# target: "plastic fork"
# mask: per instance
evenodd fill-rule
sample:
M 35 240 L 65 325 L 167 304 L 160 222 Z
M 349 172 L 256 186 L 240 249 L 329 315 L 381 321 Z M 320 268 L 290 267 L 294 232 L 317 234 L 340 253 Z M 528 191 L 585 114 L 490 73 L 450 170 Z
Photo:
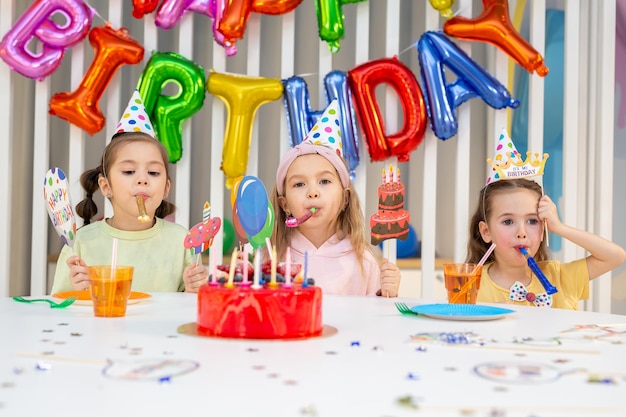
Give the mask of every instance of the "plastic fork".
M 55 302 L 51 300 L 47 299 L 27 299 L 20 296 L 13 296 L 13 300 L 20 302 L 26 303 L 45 302 L 49 304 L 51 308 L 64 308 L 69 306 L 76 301 L 77 297 L 70 297 L 65 299 L 61 302 Z
M 413 311 L 412 311 L 410 307 L 409 307 L 404 303 L 400 302 L 396 302 L 394 303 L 396 308 L 401 314 L 406 315 L 418 315 L 420 314 Z

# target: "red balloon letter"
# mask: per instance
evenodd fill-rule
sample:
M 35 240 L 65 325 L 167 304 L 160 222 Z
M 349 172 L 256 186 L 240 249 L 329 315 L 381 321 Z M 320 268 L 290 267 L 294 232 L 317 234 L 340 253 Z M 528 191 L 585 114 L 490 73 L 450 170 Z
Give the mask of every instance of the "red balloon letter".
M 354 68 L 348 72 L 356 110 L 367 143 L 370 156 L 373 161 L 380 161 L 392 156 L 396 156 L 400 162 L 407 162 L 411 151 L 415 150 L 422 140 L 425 132 L 427 119 L 425 104 L 422 92 L 414 75 L 407 67 L 394 57 L 371 61 Z M 383 118 L 375 96 L 376 87 L 383 83 L 387 83 L 395 90 L 400 100 L 404 116 L 404 122 L 401 130 L 392 135 L 386 136 Z

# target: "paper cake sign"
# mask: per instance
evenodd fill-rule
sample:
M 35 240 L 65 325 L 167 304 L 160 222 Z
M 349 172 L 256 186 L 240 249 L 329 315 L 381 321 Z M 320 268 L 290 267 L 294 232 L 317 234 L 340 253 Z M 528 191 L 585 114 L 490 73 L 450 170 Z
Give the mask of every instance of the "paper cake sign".
M 59 168 L 52 168 L 45 174 L 44 185 L 44 198 L 49 216 L 54 226 L 62 241 L 68 246 L 73 247 L 76 234 L 76 221 L 74 211 L 71 204 L 67 178 L 64 172 Z

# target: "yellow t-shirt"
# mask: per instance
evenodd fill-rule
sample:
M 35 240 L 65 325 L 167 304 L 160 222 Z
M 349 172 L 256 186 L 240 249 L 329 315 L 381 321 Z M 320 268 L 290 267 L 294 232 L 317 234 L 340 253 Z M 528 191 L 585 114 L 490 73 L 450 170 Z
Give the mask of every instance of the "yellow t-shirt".
M 552 308 L 558 308 L 578 310 L 578 301 L 587 299 L 589 295 L 589 275 L 585 258 L 568 263 L 561 263 L 557 261 L 548 261 L 538 262 L 539 267 L 549 281 L 557 288 L 558 292 L 552 295 Z M 482 271 L 480 287 L 477 298 L 477 302 L 505 303 L 521 305 L 534 306 L 534 303 L 526 300 L 522 301 L 514 301 L 509 298 L 510 288 L 504 288 L 493 282 L 489 275 L 489 269 L 493 262 L 485 265 Z M 533 273 L 531 283 L 525 289 L 536 294 L 546 293 L 545 288 Z

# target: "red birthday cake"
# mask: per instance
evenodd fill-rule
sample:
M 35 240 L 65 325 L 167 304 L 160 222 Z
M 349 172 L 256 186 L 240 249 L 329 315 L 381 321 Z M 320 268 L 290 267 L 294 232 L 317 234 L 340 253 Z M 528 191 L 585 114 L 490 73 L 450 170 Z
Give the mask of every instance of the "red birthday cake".
M 249 282 L 235 282 L 229 285 L 224 283 L 211 282 L 201 287 L 198 292 L 198 303 L 197 326 L 198 333 L 213 336 L 232 338 L 267 339 L 289 339 L 311 337 L 320 335 L 322 331 L 322 293 L 320 287 L 302 282 L 296 278 L 290 285 L 278 282 L 268 282 L 256 287 Z M 269 279 L 268 275 L 262 274 Z
M 398 167 L 395 177 L 390 166 L 390 173 L 388 177 L 383 169 L 383 182 L 378 188 L 378 211 L 370 217 L 371 241 L 372 245 L 377 245 L 384 240 L 393 238 L 404 240 L 408 238 L 410 215 L 408 211 L 404 209 L 405 187 L 400 181 L 400 171 Z

